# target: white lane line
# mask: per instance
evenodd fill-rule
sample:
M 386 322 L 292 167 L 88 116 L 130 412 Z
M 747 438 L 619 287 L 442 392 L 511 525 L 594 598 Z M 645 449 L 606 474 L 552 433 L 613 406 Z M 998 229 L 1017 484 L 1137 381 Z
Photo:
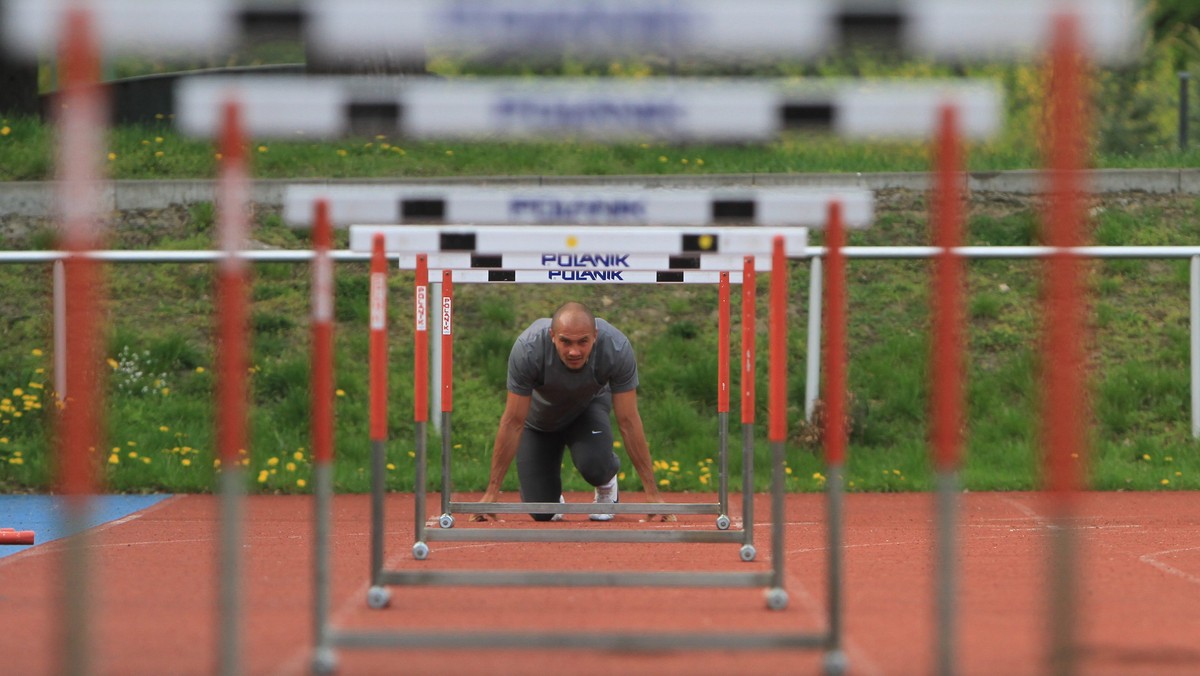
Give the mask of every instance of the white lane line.
M 1139 557 L 1139 561 L 1155 568 L 1161 571 L 1181 578 L 1188 582 L 1200 585 L 1200 577 L 1174 567 L 1161 561 L 1159 561 L 1157 557 L 1176 553 L 1200 550 L 1200 547 L 1189 547 L 1145 554 Z

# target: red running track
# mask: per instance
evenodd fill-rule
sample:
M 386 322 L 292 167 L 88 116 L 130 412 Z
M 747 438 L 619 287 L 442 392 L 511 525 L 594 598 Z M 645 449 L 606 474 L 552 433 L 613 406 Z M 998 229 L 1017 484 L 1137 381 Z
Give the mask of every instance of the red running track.
M 368 496 L 355 494 L 335 500 L 333 614 L 338 627 L 466 631 L 505 629 L 693 631 L 820 630 L 823 621 L 825 542 L 822 495 L 789 495 L 787 536 L 790 606 L 780 613 L 766 610 L 759 590 L 424 588 L 393 589 L 393 607 L 375 612 L 364 606 L 369 561 Z M 1087 493 L 1082 496 L 1075 524 L 1079 535 L 1081 674 L 1200 674 L 1200 494 L 1172 493 Z M 216 499 L 210 495 L 171 497 L 137 517 L 93 532 L 95 674 L 209 674 L 216 668 Z M 853 674 L 924 674 L 933 671 L 933 512 L 929 494 L 851 494 L 846 503 L 846 646 Z M 1049 542 L 1044 497 L 1028 493 L 963 494 L 959 664 L 964 674 L 1044 674 L 1045 550 Z M 247 503 L 245 671 L 252 674 L 306 674 L 311 643 L 311 497 L 251 497 Z M 342 651 L 340 673 L 647 674 L 817 673 L 820 655 L 811 651 L 614 653 L 578 651 Z M 429 560 L 412 560 L 412 496 L 392 494 L 388 501 L 388 568 L 482 568 L 633 570 L 747 570 L 770 565 L 767 524 L 758 529 L 758 562 L 740 563 L 736 545 L 433 543 Z M 62 542 L 57 540 L 0 560 L 0 653 L 5 674 L 56 673 L 55 621 Z M 581 515 L 539 528 L 713 527 L 711 517 L 682 517 L 678 524 L 635 524 L 632 515 L 594 524 Z M 513 517 L 504 522 L 456 527 L 532 527 L 528 518 Z M 761 523 L 769 511 L 765 494 L 755 506 Z M 697 495 L 675 495 L 676 500 L 697 501 Z

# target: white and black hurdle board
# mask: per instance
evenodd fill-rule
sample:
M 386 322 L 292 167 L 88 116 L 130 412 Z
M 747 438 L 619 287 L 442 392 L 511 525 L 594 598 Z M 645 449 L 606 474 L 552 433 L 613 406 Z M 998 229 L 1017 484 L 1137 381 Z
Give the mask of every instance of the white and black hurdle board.
M 351 135 L 383 135 L 418 139 L 545 138 L 585 138 L 599 140 L 696 140 L 734 142 L 768 141 L 789 130 L 824 131 L 848 138 L 930 138 L 934 134 L 938 108 L 949 104 L 958 108 L 960 133 L 971 139 L 988 139 L 1001 130 L 1004 112 L 1002 87 L 990 80 L 925 80 L 889 81 L 835 80 L 808 82 L 776 79 L 592 78 L 434 80 L 317 76 L 247 76 L 183 78 L 176 87 L 176 124 L 184 134 L 214 138 L 220 131 L 222 103 L 239 102 L 247 135 L 258 138 L 336 138 Z
M 786 256 L 802 256 L 807 252 L 808 228 L 800 227 L 763 228 L 702 226 L 689 227 L 541 225 L 534 227 L 526 226 L 410 225 L 359 229 L 360 237 L 372 237 L 377 232 L 385 236 L 385 251 L 392 255 L 477 254 L 491 256 L 510 254 L 575 254 L 654 255 L 683 256 L 688 255 L 771 256 L 775 237 L 782 237 Z
M 873 192 L 859 188 L 654 189 L 592 191 L 569 188 L 500 189 L 453 186 L 407 186 L 294 184 L 286 187 L 283 218 L 295 227 L 312 226 L 316 202 L 326 200 L 333 224 L 536 225 L 645 225 L 668 226 L 739 225 L 779 227 L 825 227 L 831 205 L 835 201 L 841 205 L 843 224 L 849 228 L 867 228 L 874 218 Z M 395 251 L 395 241 L 387 240 L 388 251 Z M 353 246 L 369 247 L 369 242 L 360 241 Z M 425 249 L 431 253 L 440 249 Z
M 1105 62 L 1130 59 L 1142 40 L 1140 6 L 1133 0 L 598 0 L 575 2 L 548 0 L 318 0 L 279 2 L 260 0 L 91 0 L 102 43 L 108 51 L 153 53 L 220 52 L 264 34 L 294 36 L 307 44 L 322 59 L 373 57 L 424 63 L 430 53 L 487 60 L 565 54 L 585 58 L 649 54 L 710 60 L 812 58 L 846 46 L 868 41 L 935 58 L 1002 58 L 1035 56 L 1046 49 L 1050 20 L 1056 12 L 1070 11 L 1079 15 L 1089 56 Z M 73 0 L 7 0 L 0 4 L 5 28 L 3 43 L 18 53 L 34 54 L 53 48 L 59 36 L 62 12 Z

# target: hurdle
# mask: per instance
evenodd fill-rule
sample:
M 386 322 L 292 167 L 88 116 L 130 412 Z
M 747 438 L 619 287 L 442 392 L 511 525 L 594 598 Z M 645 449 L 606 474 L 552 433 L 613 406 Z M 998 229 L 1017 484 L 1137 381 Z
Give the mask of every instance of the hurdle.
M 788 603 L 784 586 L 783 474 L 786 415 L 785 321 L 781 318 L 787 302 L 787 241 L 806 241 L 804 228 L 788 235 L 762 227 L 744 234 L 716 228 L 686 230 L 643 227 L 626 228 L 597 226 L 587 228 L 546 226 L 517 238 L 511 228 L 479 227 L 472 246 L 499 252 L 539 250 L 545 241 L 531 246 L 529 239 L 577 238 L 581 244 L 606 236 L 626 243 L 632 238 L 672 235 L 677 246 L 686 241 L 709 241 L 715 250 L 732 251 L 724 242 L 737 241 L 746 251 L 744 277 L 751 278 L 755 256 L 771 256 L 771 302 L 775 319 L 771 323 L 770 439 L 772 458 L 772 564 L 770 573 L 586 572 L 456 571 L 382 571 L 368 601 L 380 608 L 390 600 L 382 585 L 500 586 L 592 586 L 739 587 L 772 585 L 767 593 L 768 608 L 781 609 Z M 581 634 L 533 632 L 499 632 L 449 637 L 437 632 L 357 632 L 327 627 L 327 600 L 317 593 L 318 642 L 313 669 L 324 673 L 336 667 L 335 648 L 493 647 L 540 648 L 640 649 L 669 647 L 699 649 L 817 648 L 826 650 L 826 664 L 832 672 L 844 665 L 839 632 L 833 625 L 841 619 L 831 614 L 831 629 L 820 633 L 728 634 L 654 634 L 625 632 Z M 639 542 L 656 540 L 604 530 L 610 536 L 582 539 L 566 530 L 525 532 L 505 529 L 510 535 L 493 540 L 507 542 Z M 462 251 L 464 228 L 460 226 L 411 226 L 393 234 L 419 249 L 431 236 Z M 414 419 L 417 425 L 415 477 L 424 483 L 424 437 L 427 408 L 423 405 L 422 366 L 428 359 L 415 348 L 414 362 L 417 373 Z M 426 288 L 430 272 L 426 253 L 415 253 L 417 285 L 413 300 L 417 314 L 414 344 L 427 344 L 428 336 L 422 336 L 421 323 L 428 304 Z M 371 232 L 374 271 L 384 270 L 385 235 Z M 372 321 L 378 326 L 386 306 L 379 295 L 371 298 Z M 567 512 L 566 505 L 529 503 L 515 507 L 522 511 L 541 508 Z M 328 229 L 327 202 L 321 201 L 316 221 L 322 230 Z M 624 504 L 628 511 L 660 511 L 658 502 L 639 505 Z M 328 530 L 318 527 L 315 547 L 328 548 Z M 423 496 L 418 493 L 416 528 L 424 528 Z M 832 552 L 840 549 L 840 534 L 830 532 L 837 546 L 831 549 L 831 566 L 840 561 Z M 452 319 L 443 313 L 443 336 L 452 335 Z M 749 359 L 742 383 L 752 383 L 753 359 Z M 584 512 L 599 512 L 597 504 L 577 505 Z M 453 270 L 442 270 L 443 281 L 453 283 Z M 373 433 L 373 450 L 387 442 Z M 442 308 L 452 308 L 451 296 L 443 295 Z M 378 402 L 371 402 L 376 416 L 385 414 Z M 371 549 L 373 560 L 382 559 L 382 550 Z M 327 555 L 319 552 L 316 557 L 320 570 Z M 326 482 L 318 482 L 318 491 L 332 490 Z M 320 499 L 318 509 L 327 509 L 328 497 Z M 453 540 L 482 539 L 466 536 L 443 538 Z M 753 317 L 753 307 L 742 308 L 746 316 Z M 837 500 L 831 502 L 830 511 L 841 508 Z M 840 227 L 834 209 L 832 227 Z M 753 345 L 742 346 L 752 358 Z M 753 420 L 743 420 L 748 430 Z M 468 503 L 477 512 L 478 503 Z M 372 523 L 383 523 L 373 515 Z

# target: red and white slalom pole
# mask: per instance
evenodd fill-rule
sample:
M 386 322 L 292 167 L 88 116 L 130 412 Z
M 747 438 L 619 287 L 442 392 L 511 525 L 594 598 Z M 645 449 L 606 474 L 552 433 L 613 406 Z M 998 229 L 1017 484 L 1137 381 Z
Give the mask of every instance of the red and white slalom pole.
M 387 291 L 388 269 L 385 251 L 385 237 L 377 233 L 372 239 L 372 256 L 369 283 L 369 365 L 371 474 L 372 478 L 371 521 L 372 526 L 370 572 L 371 588 L 369 602 L 374 607 L 381 607 L 387 604 L 388 594 L 379 581 L 384 565 L 384 496 L 386 489 L 386 462 L 388 393 L 387 388 Z
M 311 357 L 312 447 L 315 502 L 314 537 L 314 612 L 316 653 L 314 657 L 314 670 L 320 673 L 330 673 L 336 666 L 329 626 L 331 585 L 329 543 L 331 531 L 334 400 L 333 372 L 333 263 L 331 255 L 332 231 L 328 201 L 318 200 L 315 205 L 315 216 L 312 236 L 314 251 L 312 270 L 311 327 Z
M 938 673 L 947 676 L 956 672 L 956 645 L 957 551 L 958 477 L 962 440 L 963 408 L 963 273 L 964 261 L 952 250 L 961 244 L 964 214 L 962 199 L 962 158 L 957 108 L 946 104 L 939 113 L 933 205 L 933 245 L 939 249 L 934 261 L 932 321 L 931 390 L 932 451 L 937 483 L 936 510 L 938 535 L 936 609 L 936 649 Z
M 101 267 L 88 254 L 101 246 L 101 193 L 103 188 L 102 165 L 108 100 L 99 79 L 100 61 L 94 17 L 88 9 L 72 4 L 63 11 L 63 31 L 59 46 L 60 93 L 54 98 L 58 133 L 56 163 L 58 179 L 56 201 L 59 212 L 62 247 L 67 254 L 64 261 L 65 289 L 65 393 L 59 393 L 62 404 L 56 472 L 58 486 L 65 498 L 64 529 L 77 535 L 68 538 L 64 575 L 65 585 L 61 643 L 62 673 L 83 675 L 89 671 L 90 638 L 89 623 L 90 599 L 86 526 L 90 495 L 96 490 L 104 391 L 100 380 L 103 331 L 97 309 L 104 299 Z
M 217 327 L 216 366 L 217 449 L 221 467 L 219 479 L 221 498 L 218 636 L 219 674 L 240 674 L 241 634 L 241 581 L 242 517 L 245 487 L 244 455 L 247 451 L 247 426 L 248 392 L 246 382 L 249 363 L 247 341 L 248 289 L 248 265 L 242 255 L 248 226 L 249 183 L 240 105 L 235 101 L 227 101 L 222 109 L 221 161 L 217 200 L 219 241 L 224 256 L 217 263 Z
M 1082 245 L 1086 220 L 1083 175 L 1085 167 L 1088 122 L 1086 107 L 1085 65 L 1079 16 L 1065 13 L 1054 18 L 1049 62 L 1047 190 L 1044 228 L 1047 245 L 1059 248 L 1047 261 L 1045 276 L 1042 440 L 1050 511 L 1055 524 L 1049 564 L 1049 664 L 1051 673 L 1066 674 L 1075 672 L 1077 651 L 1075 621 L 1076 591 L 1079 581 L 1071 519 L 1075 511 L 1076 493 L 1082 488 L 1086 455 L 1085 358 L 1083 340 L 1086 312 L 1083 291 L 1083 261 L 1066 249 Z

